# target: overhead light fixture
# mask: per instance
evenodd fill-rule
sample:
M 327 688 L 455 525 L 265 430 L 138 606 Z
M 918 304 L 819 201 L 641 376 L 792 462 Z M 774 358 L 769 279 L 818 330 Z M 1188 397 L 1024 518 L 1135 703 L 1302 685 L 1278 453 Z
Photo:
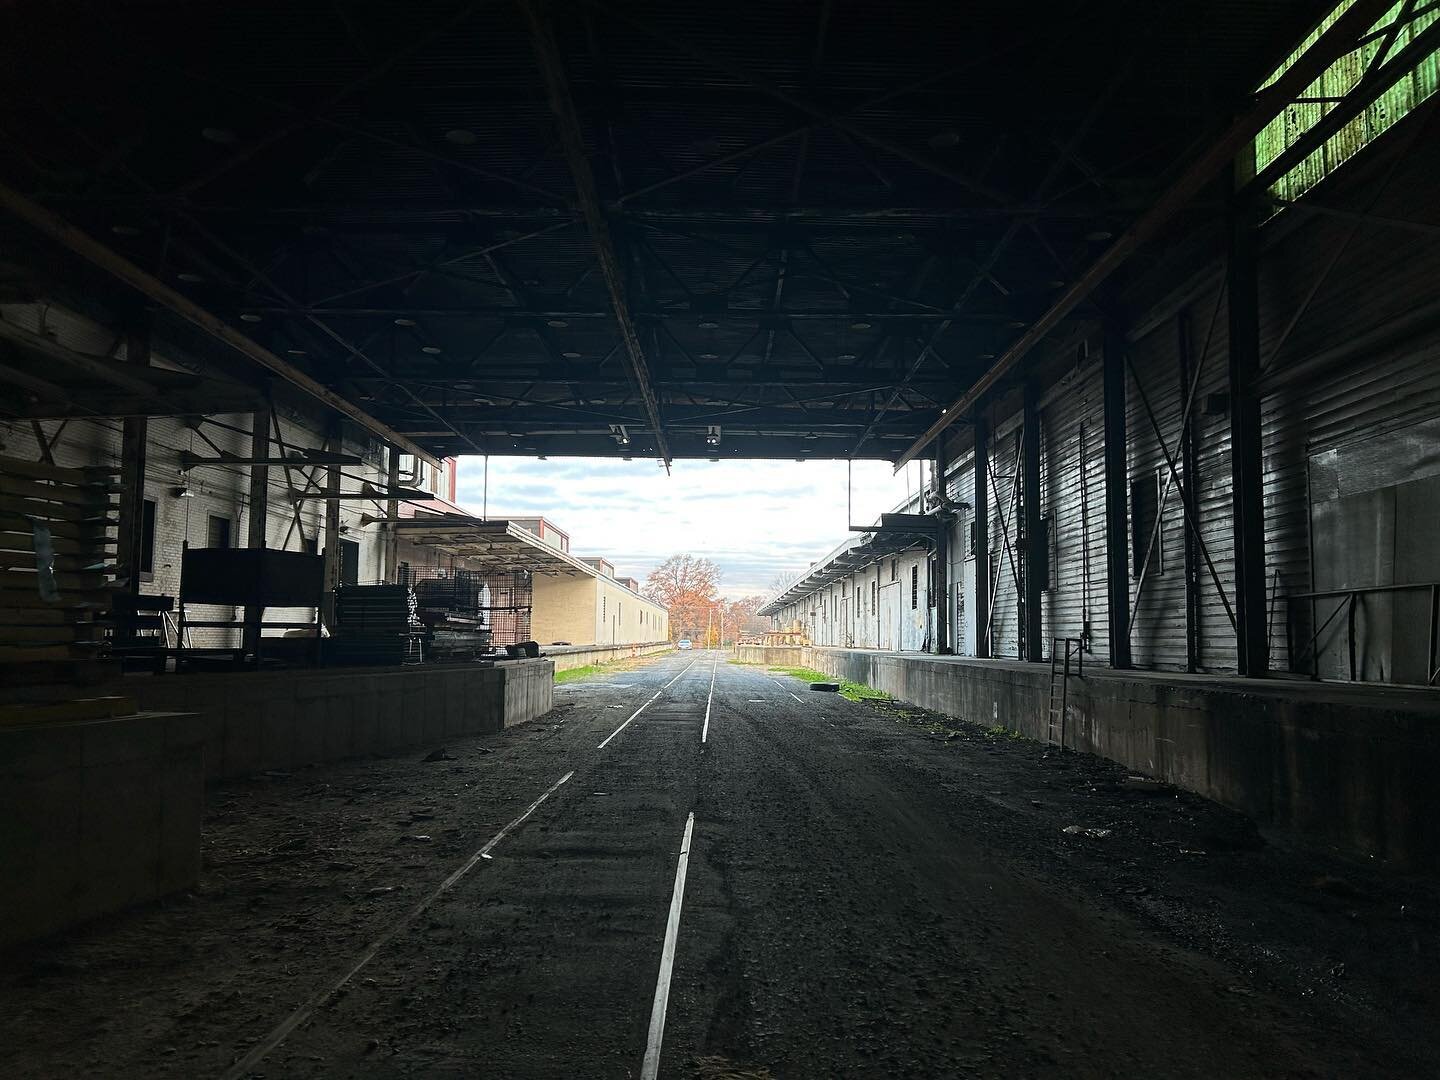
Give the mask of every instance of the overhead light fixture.
M 140 235 L 141 231 L 139 227 L 129 224 L 116 224 L 111 226 L 111 232 L 116 235 L 124 237 L 134 237 Z
M 927 144 L 933 149 L 950 149 L 960 144 L 960 138 L 958 133 L 952 130 L 935 133 L 927 139 Z
M 232 129 L 210 126 L 201 129 L 201 134 L 204 139 L 213 143 L 223 145 L 233 144 L 238 141 L 238 136 Z
M 287 355 L 298 357 L 303 357 L 307 355 L 306 350 L 300 349 L 287 349 Z
M 995 359 L 995 353 L 982 353 L 978 354 L 978 358 L 982 360 L 991 360 Z
M 617 445 L 624 447 L 629 446 L 631 440 L 624 424 L 609 424 L 610 436 L 616 441 Z
M 191 283 L 203 282 L 205 279 L 202 275 L 192 272 L 181 272 L 177 274 L 178 280 Z
M 838 355 L 837 359 L 844 361 L 856 360 L 856 354 L 850 353 L 843 353 Z
M 1025 321 L 1016 319 L 1018 320 L 1011 320 L 1006 323 L 1007 327 L 1016 329 L 1025 327 L 1028 325 Z
M 1113 238 L 1114 232 L 1107 230 L 1096 230 L 1086 234 L 1086 240 L 1093 242 L 1107 241 Z
M 406 327 L 412 327 L 416 325 L 416 320 L 404 317 L 398 317 L 393 320 L 395 326 Z
M 698 323 L 699 328 L 708 330 L 717 329 L 719 325 L 717 321 L 707 320 Z
M 552 328 L 566 328 L 569 324 L 567 320 L 561 319 L 551 319 L 547 321 L 547 325 Z
M 240 319 L 248 323 L 258 323 L 262 321 L 262 317 L 260 314 L 252 312 L 245 312 L 240 315 Z
M 429 355 L 438 355 L 442 351 L 440 347 L 432 345 L 426 345 L 421 347 L 422 352 Z
M 566 351 L 561 354 L 563 358 L 572 360 L 579 359 L 583 356 L 580 352 L 572 351 Z
M 706 445 L 713 448 L 719 446 L 721 441 L 721 427 L 718 425 L 708 425 L 705 438 Z
M 194 493 L 190 489 L 187 484 L 182 484 L 172 489 L 172 494 L 178 498 L 190 498 L 194 497 Z
M 452 144 L 459 146 L 472 146 L 478 142 L 478 137 L 472 130 L 456 128 L 445 132 L 445 139 Z
M 855 322 L 850 324 L 850 329 L 858 331 L 862 331 L 870 329 L 873 325 L 869 322 Z
M 712 353 L 702 353 L 697 357 L 702 360 L 711 361 L 718 360 L 719 358 L 718 354 Z

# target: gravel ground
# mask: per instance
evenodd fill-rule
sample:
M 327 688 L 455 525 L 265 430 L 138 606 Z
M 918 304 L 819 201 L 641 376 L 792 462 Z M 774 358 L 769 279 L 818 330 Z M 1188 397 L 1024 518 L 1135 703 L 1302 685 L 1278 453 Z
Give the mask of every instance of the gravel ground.
M 853 702 L 709 653 L 672 654 L 557 687 L 557 709 L 538 722 L 426 753 L 262 776 L 212 789 L 200 889 L 5 956 L 0 968 L 0 1076 L 212 1076 L 639 1077 L 686 815 L 696 815 L 659 1072 L 662 1077 L 1428 1077 L 1440 1075 L 1440 887 L 1310 849 L 1201 799 L 1131 778 L 1117 766 L 889 703 Z

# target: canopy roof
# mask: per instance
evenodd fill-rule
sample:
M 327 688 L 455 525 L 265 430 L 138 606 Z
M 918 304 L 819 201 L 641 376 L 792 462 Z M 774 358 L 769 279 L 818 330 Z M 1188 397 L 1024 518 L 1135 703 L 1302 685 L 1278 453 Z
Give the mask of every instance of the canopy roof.
M 1329 7 L 1311 0 L 1207 0 L 1203 3 L 825 0 L 814 4 L 690 0 L 282 4 L 154 2 L 132 6 L 6 5 L 0 23 L 9 54 L 0 71 L 0 182 L 83 230 L 259 345 L 305 378 L 429 453 L 899 458 L 1149 209 Z M 203 320 L 176 318 L 173 303 L 161 316 L 172 336 L 216 334 Z M 1178 221 L 1218 220 L 1219 207 L 1184 199 Z M 1096 315 L 1084 302 L 1055 331 Z M 0 230 L 34 240 L 7 216 Z

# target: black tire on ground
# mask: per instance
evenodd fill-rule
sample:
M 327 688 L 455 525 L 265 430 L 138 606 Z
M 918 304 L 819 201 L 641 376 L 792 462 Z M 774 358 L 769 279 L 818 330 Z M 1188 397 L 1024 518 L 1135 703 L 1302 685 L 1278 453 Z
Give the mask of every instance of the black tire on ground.
M 838 692 L 840 688 L 839 683 L 823 682 L 816 682 L 810 684 L 809 690 L 816 692 Z

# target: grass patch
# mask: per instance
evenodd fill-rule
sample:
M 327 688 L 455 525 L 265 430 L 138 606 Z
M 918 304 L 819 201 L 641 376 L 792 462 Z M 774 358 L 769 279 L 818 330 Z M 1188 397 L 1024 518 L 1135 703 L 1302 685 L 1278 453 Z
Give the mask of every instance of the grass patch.
M 836 678 L 825 673 L 811 669 L 796 667 L 771 667 L 770 672 L 785 674 L 809 683 L 820 682 L 838 682 L 840 686 L 840 695 L 851 701 L 859 702 L 864 701 L 888 702 L 895 700 L 887 693 L 857 682 Z
M 607 665 L 588 665 L 555 672 L 554 678 L 555 684 L 561 684 L 589 677 L 603 673 L 607 670 Z
M 601 664 L 587 665 L 555 672 L 554 684 L 562 684 L 586 678 L 632 670 L 655 658 L 654 656 L 644 656 L 640 657 L 628 657 Z

